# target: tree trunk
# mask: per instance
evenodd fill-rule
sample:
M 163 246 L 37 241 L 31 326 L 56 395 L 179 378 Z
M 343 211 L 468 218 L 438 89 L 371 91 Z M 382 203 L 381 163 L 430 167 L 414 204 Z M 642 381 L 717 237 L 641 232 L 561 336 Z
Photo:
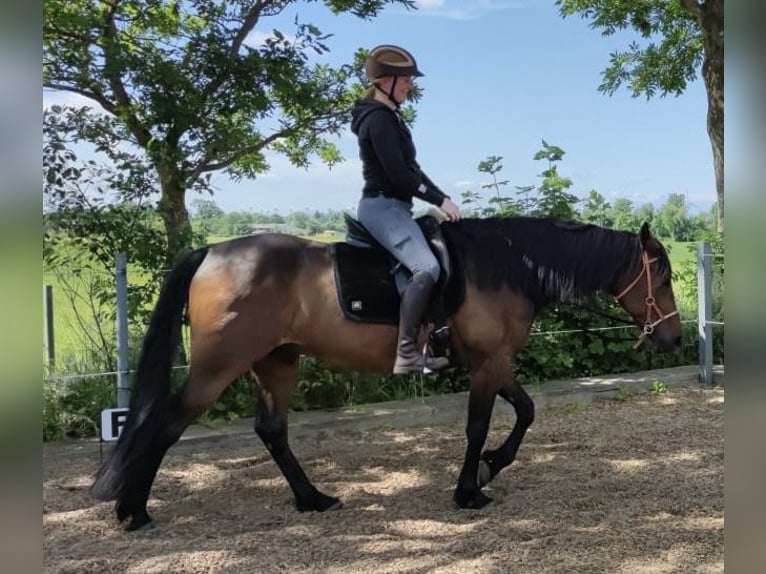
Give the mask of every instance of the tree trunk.
M 724 28 L 724 11 L 723 0 L 707 0 L 702 8 L 701 19 L 704 47 L 704 59 L 702 67 L 702 73 L 708 97 L 707 129 L 712 146 L 716 184 L 717 202 L 717 227 L 719 233 L 723 233 L 724 229 Z
M 192 230 L 189 215 L 185 205 L 185 194 L 186 190 L 184 176 L 175 166 L 164 164 L 156 167 L 160 177 L 161 189 L 161 198 L 158 204 L 158 211 L 164 223 L 168 245 L 165 262 L 165 270 L 171 269 L 181 255 L 190 250 L 192 243 Z M 187 354 L 184 344 L 180 344 L 174 357 L 174 364 L 179 366 L 188 364 Z M 183 342 L 182 333 L 182 325 L 178 324 L 177 329 L 178 340 Z
M 161 190 L 161 198 L 158 204 L 158 211 L 164 223 L 168 245 L 166 260 L 166 268 L 171 268 L 179 256 L 190 249 L 192 245 L 192 230 L 189 215 L 185 205 L 185 182 L 182 173 L 173 166 L 158 166 L 158 171 L 160 176 Z

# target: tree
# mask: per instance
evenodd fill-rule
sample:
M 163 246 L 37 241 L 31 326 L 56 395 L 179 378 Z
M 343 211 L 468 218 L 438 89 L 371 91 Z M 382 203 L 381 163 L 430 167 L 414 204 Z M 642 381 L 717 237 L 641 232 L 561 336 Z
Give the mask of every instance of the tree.
M 199 198 L 192 201 L 192 207 L 195 214 L 195 218 L 198 223 L 200 232 L 205 239 L 213 230 L 224 214 L 223 210 L 216 204 L 214 200 L 200 199 Z
M 482 189 L 494 189 L 495 196 L 489 198 L 487 208 L 484 209 L 483 214 L 503 215 L 505 216 L 520 214 L 520 209 L 516 201 L 510 197 L 502 196 L 500 192 L 501 187 L 508 185 L 509 180 L 498 180 L 497 174 L 503 169 L 502 161 L 504 157 L 492 155 L 479 162 L 477 168 L 480 173 L 488 174 L 492 176 L 492 182 L 480 185 Z
M 605 36 L 630 27 L 637 31 L 647 42 L 643 47 L 635 42 L 631 43 L 627 52 L 617 52 L 610 55 L 610 65 L 603 73 L 603 81 L 598 90 L 612 96 L 623 83 L 628 83 L 634 97 L 644 93 L 648 99 L 657 93 L 679 95 L 685 90 L 688 83 L 695 80 L 700 66 L 708 98 L 707 128 L 712 147 L 718 209 L 718 232 L 724 231 L 724 0 L 574 0 L 555 0 L 561 15 L 567 17 L 576 14 L 589 19 L 593 28 L 600 29 Z
M 611 211 L 611 218 L 615 229 L 630 231 L 634 231 L 639 228 L 640 224 L 638 220 L 638 216 L 634 213 L 632 200 L 624 198 L 617 198 L 614 202 Z
M 611 206 L 601 194 L 596 189 L 591 189 L 588 196 L 583 202 L 584 205 L 581 216 L 584 221 L 607 227 L 611 226 L 612 222 L 609 216 L 609 211 Z
M 223 217 L 222 215 L 223 229 L 224 235 L 235 236 L 241 236 L 249 233 L 254 223 L 253 218 L 250 214 L 242 211 L 227 212 Z
M 527 207 L 525 211 L 531 215 L 544 217 L 551 216 L 567 219 L 573 219 L 575 214 L 575 204 L 580 200 L 575 196 L 567 191 L 573 184 L 571 178 L 562 177 L 558 172 L 557 162 L 561 161 L 566 152 L 561 148 L 542 140 L 542 148 L 535 153 L 533 159 L 537 161 L 547 160 L 548 167 L 538 175 L 543 179 L 539 188 L 532 186 L 518 188 L 523 195 L 536 191 L 538 197 L 530 197 L 527 201 Z
M 655 209 L 652 203 L 644 203 L 636 210 L 636 214 L 642 224 L 644 222 L 651 224 L 654 222 L 655 216 Z
M 498 181 L 497 175 L 503 168 L 502 162 L 503 156 L 489 156 L 484 160 L 480 161 L 477 167 L 479 172 L 488 174 L 492 176 L 493 181 L 490 183 L 481 185 L 482 189 L 494 189 L 498 199 L 501 197 L 500 192 L 500 187 L 509 184 L 508 180 L 504 180 Z
M 265 18 L 280 14 L 293 0 L 43 0 L 43 87 L 81 94 L 99 106 L 101 113 L 88 109 L 60 109 L 54 122 L 74 140 L 91 142 L 102 152 L 107 141 L 140 150 L 153 170 L 160 197 L 157 208 L 166 229 L 168 262 L 191 245 L 192 231 L 185 203 L 186 190 L 211 191 L 210 174 L 223 169 L 234 178 L 253 177 L 269 169 L 263 153 L 268 148 L 284 154 L 296 165 L 305 167 L 314 155 L 330 164 L 341 160 L 339 153 L 326 137 L 340 131 L 353 98 L 348 86 L 359 70 L 348 64 L 337 69 L 309 60 L 309 53 L 326 54 L 326 35 L 310 23 L 297 22 L 293 37 L 277 29 L 267 41 L 257 46 L 247 41 L 257 26 L 263 30 Z M 373 18 L 388 3 L 414 7 L 414 0 L 322 0 L 333 13 L 350 13 L 361 18 Z
M 144 322 L 156 296 L 156 289 L 161 283 L 165 258 L 165 246 L 156 211 L 140 199 L 148 182 L 146 178 L 147 167 L 124 152 L 114 152 L 131 166 L 129 170 L 119 171 L 108 165 L 100 165 L 92 160 L 81 162 L 44 122 L 43 169 L 44 176 L 43 193 L 44 218 L 43 261 L 46 270 L 55 274 L 68 296 L 80 326 L 79 334 L 100 350 L 104 365 L 113 366 L 114 353 L 113 338 L 105 336 L 102 324 L 114 324 L 115 312 L 113 301 L 115 261 L 118 253 L 126 254 L 132 269 L 147 277 L 147 281 L 132 286 L 128 294 L 128 310 L 130 321 Z M 91 315 L 91 320 L 84 320 L 74 299 L 83 300 L 79 287 L 88 294 L 86 308 Z M 77 278 L 78 289 L 66 277 Z
M 199 198 L 192 201 L 192 207 L 197 218 L 204 221 L 209 221 L 217 218 L 224 214 L 224 211 L 218 206 L 214 200 L 200 199 Z
M 688 208 L 686 197 L 682 194 L 675 193 L 669 195 L 665 204 L 659 208 L 656 217 L 659 229 L 662 235 L 666 235 L 677 241 L 687 241 L 691 239 L 690 234 L 692 230 L 692 225 L 688 215 Z

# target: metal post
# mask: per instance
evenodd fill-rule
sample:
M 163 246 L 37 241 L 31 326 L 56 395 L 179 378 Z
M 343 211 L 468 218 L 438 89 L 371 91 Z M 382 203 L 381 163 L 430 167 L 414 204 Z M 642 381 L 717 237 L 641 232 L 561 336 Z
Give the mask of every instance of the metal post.
M 697 255 L 698 263 L 698 323 L 699 345 L 699 380 L 702 385 L 712 386 L 713 382 L 712 355 L 712 295 L 712 252 L 710 244 L 706 242 L 699 242 Z
M 47 365 L 49 371 L 53 369 L 55 365 L 55 349 L 54 326 L 53 292 L 51 285 L 44 285 L 44 292 L 45 319 L 46 335 L 46 343 Z
M 129 388 L 128 367 L 128 311 L 127 288 L 127 259 L 125 253 L 119 253 L 116 259 L 116 325 L 117 347 L 117 408 L 127 408 L 129 404 L 130 392 Z

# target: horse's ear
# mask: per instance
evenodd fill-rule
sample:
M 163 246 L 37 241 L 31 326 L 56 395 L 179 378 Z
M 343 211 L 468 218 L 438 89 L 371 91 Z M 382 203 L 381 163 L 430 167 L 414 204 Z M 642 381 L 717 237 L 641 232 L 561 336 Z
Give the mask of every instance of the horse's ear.
M 640 229 L 639 235 L 641 243 L 643 248 L 646 249 L 652 237 L 648 222 L 644 222 Z

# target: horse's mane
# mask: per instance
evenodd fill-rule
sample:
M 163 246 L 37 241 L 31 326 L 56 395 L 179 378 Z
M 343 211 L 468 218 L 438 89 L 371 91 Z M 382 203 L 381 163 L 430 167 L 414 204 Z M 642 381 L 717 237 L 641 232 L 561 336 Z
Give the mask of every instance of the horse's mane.
M 452 253 L 466 274 L 466 280 L 480 290 L 500 289 L 503 285 L 521 291 L 537 305 L 553 300 L 576 301 L 593 292 L 612 290 L 619 278 L 632 268 L 639 268 L 641 245 L 637 234 L 553 218 L 519 217 L 464 219 L 459 222 L 443 224 L 442 228 L 451 246 Z M 662 251 L 660 274 L 670 271 L 666 253 Z

